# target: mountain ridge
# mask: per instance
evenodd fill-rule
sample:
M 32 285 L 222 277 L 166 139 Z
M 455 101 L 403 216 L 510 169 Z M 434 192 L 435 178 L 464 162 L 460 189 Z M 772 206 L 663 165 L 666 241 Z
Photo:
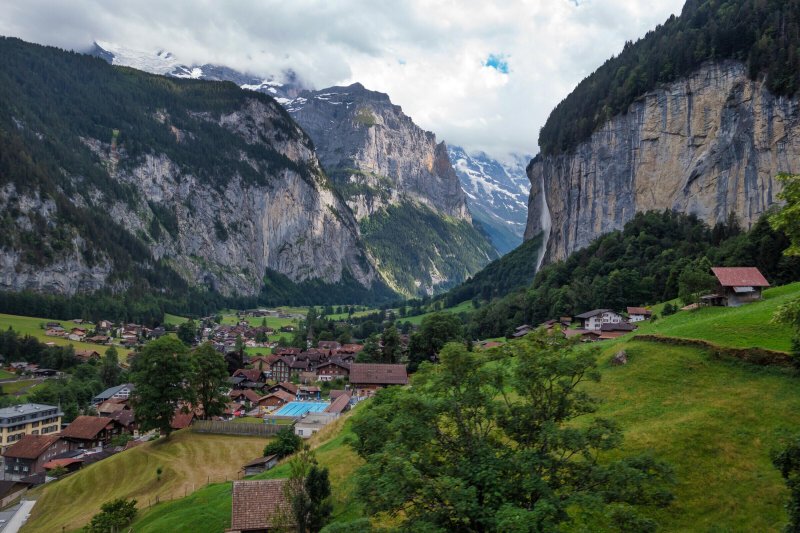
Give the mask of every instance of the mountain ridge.
M 50 291 L 68 294 L 104 289 L 159 291 L 197 286 L 225 295 L 260 295 L 266 270 L 275 270 L 295 282 L 314 280 L 335 284 L 351 278 L 364 288 L 381 286 L 368 251 L 361 244 L 358 225 L 330 184 L 314 154 L 312 142 L 273 98 L 239 89 L 232 84 L 213 84 L 199 80 L 166 78 L 130 69 L 117 69 L 90 57 L 3 37 L 3 68 L 0 74 L 0 137 L 4 150 L 0 203 L 7 229 L 0 245 L 0 289 Z

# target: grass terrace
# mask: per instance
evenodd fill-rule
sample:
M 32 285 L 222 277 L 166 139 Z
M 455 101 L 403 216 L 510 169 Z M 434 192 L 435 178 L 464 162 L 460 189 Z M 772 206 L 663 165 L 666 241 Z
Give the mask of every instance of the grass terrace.
M 658 334 L 671 337 L 707 340 L 720 346 L 745 348 L 757 347 L 786 352 L 791 350 L 792 329 L 789 325 L 772 323 L 771 319 L 775 311 L 780 305 L 800 296 L 800 282 L 769 289 L 764 292 L 764 300 L 735 308 L 727 307 L 704 307 L 691 311 L 680 311 L 674 315 L 659 318 L 654 322 L 641 325 L 636 333 L 643 334 Z
M 88 327 L 84 324 L 77 324 L 69 320 L 60 320 L 4 314 L 0 314 L 0 329 L 5 330 L 11 328 L 23 335 L 29 335 L 34 337 L 44 343 L 51 342 L 60 346 L 72 345 L 75 350 L 95 350 L 103 356 L 108 348 L 107 346 L 84 342 L 77 342 L 61 337 L 50 337 L 45 335 L 45 330 L 41 327 L 48 322 L 59 322 L 68 331 L 75 327 Z M 132 350 L 120 346 L 116 346 L 120 360 L 124 361 Z

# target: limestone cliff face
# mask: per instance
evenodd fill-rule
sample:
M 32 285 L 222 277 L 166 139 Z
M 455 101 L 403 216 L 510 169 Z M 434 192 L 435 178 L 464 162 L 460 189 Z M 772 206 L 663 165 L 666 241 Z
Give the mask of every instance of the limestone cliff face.
M 134 204 L 108 198 L 103 190 L 91 189 L 72 196 L 71 201 L 79 207 L 105 208 L 122 227 L 145 242 L 153 257 L 140 260 L 164 260 L 191 285 L 212 287 L 225 295 L 255 295 L 261 289 L 267 267 L 297 282 L 315 278 L 334 284 L 347 272 L 364 286 L 370 286 L 376 277 L 371 259 L 360 241 L 359 228 L 349 209 L 333 191 L 306 136 L 277 105 L 262 98 L 247 98 L 239 110 L 216 115 L 198 112 L 195 117 L 230 131 L 250 145 L 258 145 L 285 158 L 289 163 L 278 165 L 242 154 L 239 158 L 256 172 L 247 178 L 232 167 L 213 176 L 199 177 L 194 171 L 172 161 L 168 155 L 155 150 L 141 158 L 128 161 L 124 149 L 117 153 L 109 145 L 92 138 L 81 139 L 109 171 L 109 178 L 135 190 Z M 18 251 L 8 247 L 0 251 L 0 290 L 32 290 L 71 294 L 113 287 L 111 261 L 103 255 L 104 243 L 86 243 L 78 231 L 71 236 L 72 245 L 62 250 L 53 261 L 31 265 Z M 18 192 L 10 185 L 0 191 L 0 207 L 16 212 L 16 225 L 22 230 L 36 220 L 52 221 L 56 210 L 52 200 L 40 200 L 38 193 Z M 191 143 L 193 132 L 181 130 L 171 125 L 168 111 L 158 111 L 153 118 L 182 142 Z M 90 248 L 100 258 L 89 265 L 83 257 Z M 65 176 L 64 180 L 77 181 L 78 176 Z
M 452 166 L 445 143 L 436 141 L 435 135 L 420 128 L 385 94 L 367 90 L 359 83 L 346 87 L 333 87 L 316 91 L 305 91 L 284 106 L 312 140 L 323 168 L 358 221 L 366 247 L 374 258 L 376 267 L 383 281 L 396 292 L 411 297 L 432 294 L 467 279 L 496 257 L 496 252 L 486 236 L 473 226 L 464 191 Z
M 620 228 L 639 211 L 671 209 L 695 214 L 711 224 L 724 220 L 732 210 L 746 228 L 775 202 L 779 187 L 774 178 L 780 172 L 800 172 L 800 111 L 797 100 L 773 96 L 760 82 L 749 80 L 744 66 L 737 62 L 708 63 L 689 77 L 648 93 L 630 106 L 626 114 L 616 116 L 570 154 L 553 157 L 536 157 L 526 169 L 531 183 L 528 221 L 525 236 L 529 240 L 543 231 L 549 235 L 544 261 L 558 260 L 587 245 L 597 236 Z
M 333 87 L 319 91 L 307 91 L 286 105 L 287 109 L 313 140 L 321 163 L 340 189 L 348 204 L 359 219 L 403 198 L 423 204 L 446 215 L 471 222 L 464 192 L 452 167 L 445 144 L 436 142 L 435 134 L 420 129 L 398 106 L 392 104 L 387 94 L 366 90 L 360 83 L 346 87 Z

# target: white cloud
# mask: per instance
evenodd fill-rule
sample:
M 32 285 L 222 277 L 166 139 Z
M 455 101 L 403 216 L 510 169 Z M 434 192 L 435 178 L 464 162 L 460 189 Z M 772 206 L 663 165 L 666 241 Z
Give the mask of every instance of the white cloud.
M 5 0 L 0 25 L 0 34 L 77 50 L 87 49 L 94 39 L 112 41 L 135 49 L 166 49 L 186 63 L 217 63 L 264 76 L 290 68 L 317 88 L 360 81 L 368 88 L 388 93 L 417 123 L 450 142 L 495 154 L 536 152 L 538 132 L 553 107 L 584 77 L 621 48 L 626 40 L 634 40 L 681 9 L 683 0 L 507 0 L 501 3 L 477 1 L 418 0 L 403 2 L 371 2 L 367 0 L 303 0 L 287 1 L 139 0 L 132 2 L 93 0 Z M 508 75 L 485 64 L 492 53 L 508 62 Z

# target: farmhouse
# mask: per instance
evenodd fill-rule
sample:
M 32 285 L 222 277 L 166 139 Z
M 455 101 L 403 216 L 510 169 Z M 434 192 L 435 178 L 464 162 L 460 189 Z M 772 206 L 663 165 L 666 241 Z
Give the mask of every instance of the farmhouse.
M 61 433 L 61 437 L 69 443 L 70 450 L 83 449 L 105 446 L 109 444 L 112 438 L 122 433 L 122 426 L 109 417 L 83 416 L 78 416 L 75 420 L 66 427 Z
M 91 360 L 100 360 L 100 353 L 95 350 L 88 350 L 82 349 L 80 350 L 75 350 L 74 353 L 77 358 L 83 362 L 87 362 Z
M 44 472 L 44 464 L 56 456 L 69 450 L 69 444 L 56 434 L 48 435 L 27 435 L 6 449 L 3 453 L 4 469 L 4 480 L 17 480 L 35 474 Z
M 605 340 L 617 338 L 635 330 L 636 326 L 630 323 L 624 322 L 617 323 L 605 323 L 601 325 L 599 340 Z
M 603 324 L 623 322 L 623 317 L 617 313 L 609 309 L 596 309 L 585 313 L 577 315 L 574 317 L 581 322 L 581 328 L 588 330 L 600 330 L 602 325 Z
M 293 522 L 290 504 L 287 500 L 284 488 L 286 479 L 274 479 L 272 480 L 256 480 L 234 481 L 232 491 L 232 502 L 231 525 L 228 533 L 249 533 L 275 531 L 292 526 Z
M 260 398 L 256 403 L 259 407 L 266 408 L 275 408 L 295 400 L 295 396 L 281 389 L 279 389 Z
M 348 376 L 350 371 L 349 365 L 339 360 L 334 359 L 320 364 L 316 368 L 316 379 L 319 381 L 331 381 L 337 378 L 344 378 Z
M 650 319 L 652 314 L 650 310 L 646 308 L 642 307 L 627 307 L 627 311 L 628 317 L 629 322 L 638 322 Z
M 713 267 L 712 271 L 718 282 L 718 288 L 716 293 L 701 297 L 701 302 L 710 305 L 736 307 L 744 304 L 762 299 L 762 291 L 765 287 L 769 287 L 769 283 L 757 268 L 753 267 Z
M 350 382 L 354 391 L 356 396 L 360 397 L 371 396 L 379 389 L 383 388 L 390 385 L 405 385 L 409 382 L 405 365 L 395 364 L 377 364 L 353 363 L 350 368 Z

